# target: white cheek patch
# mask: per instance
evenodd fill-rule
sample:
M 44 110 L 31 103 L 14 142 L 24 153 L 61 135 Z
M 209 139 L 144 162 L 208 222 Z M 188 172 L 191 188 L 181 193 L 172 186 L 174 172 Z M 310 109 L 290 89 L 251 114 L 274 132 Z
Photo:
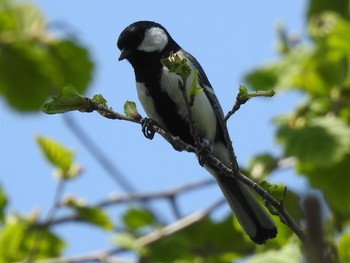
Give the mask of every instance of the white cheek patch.
M 162 51 L 167 44 L 168 42 L 168 37 L 164 30 L 158 27 L 153 27 L 151 28 L 145 32 L 145 36 L 144 39 L 140 45 L 139 44 L 138 50 L 148 52 L 154 52 L 158 51 L 158 52 Z

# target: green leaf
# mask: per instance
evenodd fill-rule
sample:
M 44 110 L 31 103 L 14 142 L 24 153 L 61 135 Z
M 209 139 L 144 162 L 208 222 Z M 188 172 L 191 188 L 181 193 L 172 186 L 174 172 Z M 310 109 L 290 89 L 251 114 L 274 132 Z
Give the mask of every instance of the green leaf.
M 63 174 L 67 173 L 73 164 L 74 153 L 73 151 L 68 149 L 61 144 L 47 137 L 39 136 L 36 137 L 37 142 L 40 147 L 43 154 L 49 162 L 57 168 L 62 171 L 62 175 Z
M 340 262 L 350 262 L 350 231 L 348 230 L 340 235 L 340 239 L 338 247 L 339 247 L 339 254 Z
M 83 220 L 94 225 L 102 228 L 106 230 L 112 230 L 114 227 L 109 217 L 101 208 L 88 206 L 83 202 L 75 199 L 71 199 L 64 204 L 74 209 L 75 213 L 76 213 L 80 220 Z
M 41 111 L 47 114 L 55 114 L 64 113 L 66 112 L 78 110 L 82 112 L 90 112 L 92 111 L 92 107 L 89 99 L 83 97 L 79 95 L 60 95 L 52 98 L 52 101 L 51 101 L 47 103 L 42 106 Z
M 137 230 L 136 229 L 154 224 L 154 218 L 151 212 L 147 210 L 143 209 L 138 209 L 132 208 L 127 211 L 123 216 L 123 220 L 127 227 L 133 230 Z
M 27 220 L 22 218 L 12 216 L 12 217 L 7 220 L 0 233 L 0 245 L 1 249 L 0 258 L 0 263 L 16 262 L 17 261 L 24 260 L 32 250 L 34 245 L 36 250 L 35 259 L 51 258 L 60 256 L 62 251 L 65 246 L 64 242 L 54 234 L 48 230 L 40 230 L 40 234 L 33 224 Z M 34 242 L 38 237 L 39 234 L 41 239 L 37 242 Z
M 311 120 L 303 126 L 299 127 L 292 127 L 288 125 L 283 125 L 279 127 L 277 134 L 277 141 L 285 146 L 285 156 L 296 156 L 300 162 L 311 163 L 323 167 L 330 166 L 337 162 L 341 161 L 348 152 L 349 154 L 350 144 L 350 129 L 344 122 L 337 118 L 333 117 L 322 117 L 318 118 L 315 118 Z
M 124 105 L 124 112 L 126 116 L 131 117 L 135 117 L 140 116 L 137 110 L 135 102 L 129 101 L 127 101 Z
M 3 222 L 5 217 L 5 211 L 4 211 L 7 204 L 8 200 L 4 192 L 2 187 L 1 186 L 0 184 L 0 222 Z

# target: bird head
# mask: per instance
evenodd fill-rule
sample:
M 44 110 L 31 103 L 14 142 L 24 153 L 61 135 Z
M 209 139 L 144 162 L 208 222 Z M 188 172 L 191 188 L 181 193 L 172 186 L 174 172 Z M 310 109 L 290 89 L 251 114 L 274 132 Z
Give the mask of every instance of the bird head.
M 154 22 L 148 21 L 139 21 L 130 25 L 123 30 L 118 38 L 117 45 L 121 52 L 118 60 L 128 59 L 130 62 L 130 58 L 135 55 L 139 55 L 142 53 L 161 53 L 169 43 L 171 41 L 173 41 L 165 28 L 159 24 Z

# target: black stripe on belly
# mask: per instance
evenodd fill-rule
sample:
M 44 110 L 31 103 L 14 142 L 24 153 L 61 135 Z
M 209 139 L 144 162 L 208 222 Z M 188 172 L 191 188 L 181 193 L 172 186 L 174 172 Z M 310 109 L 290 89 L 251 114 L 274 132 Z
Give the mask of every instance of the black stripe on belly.
M 148 93 L 151 97 L 153 99 L 154 107 L 156 111 L 161 118 L 166 127 L 162 127 L 174 135 L 179 136 L 181 140 L 185 142 L 194 146 L 194 141 L 192 135 L 191 135 L 189 126 L 187 121 L 180 117 L 178 113 L 178 107 L 166 92 L 162 91 L 159 84 L 148 80 L 145 84 L 146 87 L 152 87 L 148 89 Z

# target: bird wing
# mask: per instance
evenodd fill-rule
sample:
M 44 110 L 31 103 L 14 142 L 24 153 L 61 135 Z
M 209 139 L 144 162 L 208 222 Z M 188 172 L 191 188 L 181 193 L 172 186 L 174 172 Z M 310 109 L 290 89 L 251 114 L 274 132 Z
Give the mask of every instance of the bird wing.
M 224 114 L 222 108 L 216 95 L 203 69 L 198 61 L 189 53 L 185 51 L 183 51 L 186 57 L 198 71 L 198 79 L 199 83 L 210 102 L 213 108 L 217 107 L 218 111 L 215 112 L 221 113 L 219 114 L 221 115 L 216 117 L 223 118 Z

